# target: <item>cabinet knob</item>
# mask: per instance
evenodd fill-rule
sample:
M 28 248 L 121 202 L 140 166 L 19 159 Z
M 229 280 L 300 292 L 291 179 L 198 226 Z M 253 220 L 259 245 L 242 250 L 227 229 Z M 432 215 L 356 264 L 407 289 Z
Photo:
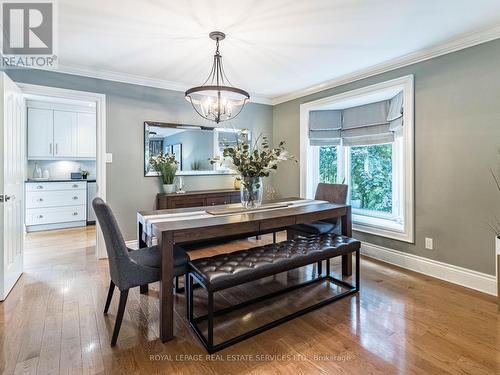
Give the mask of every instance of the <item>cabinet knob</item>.
M 43 218 L 43 215 L 37 215 L 38 220 L 39 219 Z
M 72 186 L 73 188 L 77 188 L 79 186 L 77 184 L 73 184 Z
M 40 198 L 36 201 L 41 202 L 45 200 L 42 198 Z
M 78 200 L 78 197 L 77 196 L 73 196 L 72 199 L 74 200 Z
M 224 201 L 224 205 L 228 204 L 226 203 L 228 202 Z
M 36 189 L 43 189 L 43 186 L 42 185 L 38 185 L 37 184 Z
M 79 213 L 75 212 L 74 211 L 73 216 L 78 216 L 78 214 Z
M 212 202 L 211 205 L 214 206 L 215 204 L 215 202 Z

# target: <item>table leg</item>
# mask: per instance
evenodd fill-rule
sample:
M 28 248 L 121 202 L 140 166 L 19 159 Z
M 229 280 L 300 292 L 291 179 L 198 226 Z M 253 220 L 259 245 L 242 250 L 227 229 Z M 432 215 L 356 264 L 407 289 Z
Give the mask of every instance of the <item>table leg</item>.
M 347 207 L 346 214 L 341 217 L 342 235 L 349 237 L 352 237 L 352 224 L 351 207 Z M 342 275 L 347 276 L 352 275 L 352 254 L 342 255 Z
M 148 246 L 144 240 L 145 233 L 144 232 L 144 227 L 143 225 L 140 221 L 138 224 L 138 248 L 140 249 Z M 146 284 L 140 286 L 140 293 L 143 294 L 147 294 L 148 292 L 148 284 Z
M 141 248 L 147 247 L 147 245 L 145 241 L 144 240 L 144 235 L 145 235 L 144 231 L 143 224 L 139 222 L 138 225 L 138 246 L 139 250 Z
M 174 338 L 173 304 L 174 300 L 173 291 L 173 286 L 174 270 L 173 266 L 174 262 L 173 257 L 173 232 L 162 232 L 158 237 L 159 242 L 158 245 L 161 252 L 161 270 L 159 312 L 160 312 L 159 319 L 160 338 L 162 342 L 168 341 Z

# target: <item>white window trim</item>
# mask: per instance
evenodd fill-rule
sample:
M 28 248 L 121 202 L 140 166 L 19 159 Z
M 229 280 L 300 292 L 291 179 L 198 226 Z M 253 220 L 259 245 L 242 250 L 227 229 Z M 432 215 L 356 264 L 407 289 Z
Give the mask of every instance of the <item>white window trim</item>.
M 394 161 L 393 167 L 401 171 L 394 175 L 401 176 L 401 181 L 393 181 L 393 193 L 398 193 L 397 189 L 404 189 L 404 202 L 398 202 L 398 209 L 403 219 L 404 225 L 397 225 L 396 221 L 370 218 L 370 220 L 363 220 L 363 216 L 353 212 L 353 230 L 412 243 L 414 242 L 414 75 L 410 75 L 380 83 L 306 103 L 301 104 L 300 109 L 300 196 L 307 198 L 313 198 L 318 180 L 319 182 L 318 147 L 309 146 L 308 125 L 309 112 L 320 109 L 338 102 L 362 97 L 391 89 L 403 89 L 404 104 L 403 127 L 403 135 L 400 142 L 395 142 L 395 147 L 399 147 L 399 152 L 403 155 L 402 162 Z M 347 163 L 346 152 L 338 152 L 338 163 Z M 338 178 L 340 182 L 344 177 L 339 173 Z

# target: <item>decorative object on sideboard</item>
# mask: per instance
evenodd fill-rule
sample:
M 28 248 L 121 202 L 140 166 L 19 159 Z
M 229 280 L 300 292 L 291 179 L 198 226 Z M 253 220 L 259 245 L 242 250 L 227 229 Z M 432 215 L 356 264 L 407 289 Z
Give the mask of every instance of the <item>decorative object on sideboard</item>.
M 159 173 L 159 177 L 161 181 L 163 188 L 164 193 L 171 193 L 175 192 L 175 187 L 174 180 L 178 165 L 174 155 L 170 154 L 165 154 L 162 152 L 159 154 L 150 158 L 150 163 L 154 170 Z
M 224 149 L 222 158 L 218 156 L 214 157 L 211 162 L 224 164 L 233 170 L 237 170 L 241 177 L 241 202 L 244 207 L 248 209 L 258 208 L 261 205 L 263 196 L 263 177 L 268 177 L 271 172 L 275 171 L 281 161 L 295 159 L 285 148 L 285 142 L 281 141 L 276 148 L 272 148 L 266 136 L 260 135 L 252 145 L 247 141 L 246 130 L 243 130 L 238 133 L 236 144 L 230 146 L 226 145 Z
M 219 42 L 225 38 L 225 34 L 219 31 L 213 31 L 208 35 L 211 39 L 216 41 L 216 49 L 210 74 L 204 83 L 200 86 L 191 88 L 185 92 L 185 98 L 190 102 L 197 113 L 204 118 L 217 123 L 235 118 L 242 110 L 244 106 L 250 99 L 250 95 L 245 90 L 231 86 L 230 80 L 226 77 L 222 63 L 222 56 L 219 51 Z
M 183 176 L 178 176 L 176 177 L 177 181 L 177 188 L 176 193 L 181 194 L 187 193 L 186 192 L 184 189 L 184 180 Z
M 265 199 L 270 201 L 271 200 L 276 200 L 282 197 L 280 195 L 279 193 L 274 187 L 273 185 L 269 184 L 267 184 L 265 190 Z
M 234 180 L 233 185 L 235 189 L 236 190 L 240 190 L 241 188 L 241 180 L 240 176 L 236 176 Z

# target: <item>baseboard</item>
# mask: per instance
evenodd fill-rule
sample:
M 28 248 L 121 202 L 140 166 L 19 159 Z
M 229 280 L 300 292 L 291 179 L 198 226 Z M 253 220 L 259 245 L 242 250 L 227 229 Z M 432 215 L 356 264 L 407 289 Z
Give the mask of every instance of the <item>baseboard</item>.
M 456 266 L 441 262 L 395 250 L 364 242 L 362 242 L 361 253 L 366 256 L 372 258 L 407 269 L 472 289 L 495 296 L 497 295 L 497 282 L 495 276 Z M 125 241 L 128 248 L 134 249 L 138 248 L 138 240 Z M 156 239 L 153 237 L 153 244 L 156 245 Z
M 395 250 L 364 242 L 362 242 L 361 253 L 366 256 L 407 269 L 449 282 L 492 295 L 497 295 L 497 282 L 495 276 L 460 267 Z
M 139 245 L 138 244 L 138 240 L 128 240 L 130 241 L 125 241 L 126 246 L 129 248 L 134 250 L 138 249 Z M 154 236 L 152 239 L 152 246 L 157 245 L 157 240 Z
M 138 249 L 138 240 L 128 240 L 130 241 L 125 241 L 126 246 L 131 249 L 135 249 L 134 250 Z

